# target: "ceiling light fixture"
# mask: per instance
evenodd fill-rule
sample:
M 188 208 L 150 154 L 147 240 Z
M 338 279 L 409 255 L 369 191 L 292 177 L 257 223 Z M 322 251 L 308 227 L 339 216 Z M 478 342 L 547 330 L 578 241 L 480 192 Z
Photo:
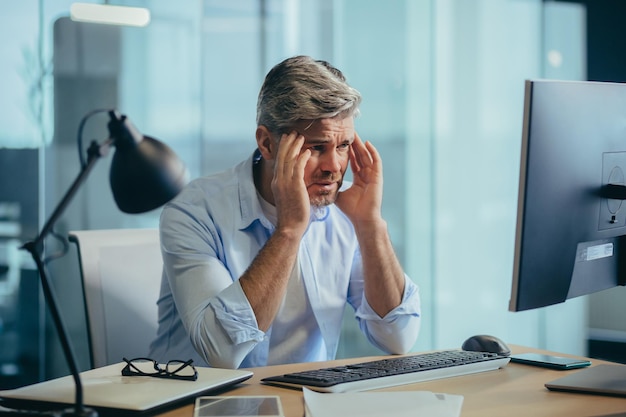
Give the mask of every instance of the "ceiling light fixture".
M 73 3 L 70 8 L 70 18 L 75 21 L 96 23 L 117 25 L 134 26 L 142 27 L 148 25 L 150 21 L 150 11 L 144 8 L 121 6 L 117 6 L 105 4 Z

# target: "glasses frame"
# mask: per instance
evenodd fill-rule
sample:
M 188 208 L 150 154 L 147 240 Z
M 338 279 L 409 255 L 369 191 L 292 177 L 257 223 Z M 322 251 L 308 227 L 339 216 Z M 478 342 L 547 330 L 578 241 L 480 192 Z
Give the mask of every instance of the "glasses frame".
M 127 365 L 121 371 L 122 376 L 144 376 L 160 378 L 192 381 L 196 381 L 198 377 L 198 373 L 195 367 L 192 364 L 194 359 L 190 359 L 186 361 L 176 360 L 170 360 L 164 365 L 159 364 L 157 361 L 150 358 L 144 358 L 142 357 L 130 359 L 123 358 Z M 155 372 L 144 372 L 132 363 L 137 361 L 143 361 L 152 363 Z M 190 366 L 193 371 L 193 375 L 180 375 L 178 372 Z M 173 371 L 169 370 L 170 366 L 174 365 L 179 364 Z

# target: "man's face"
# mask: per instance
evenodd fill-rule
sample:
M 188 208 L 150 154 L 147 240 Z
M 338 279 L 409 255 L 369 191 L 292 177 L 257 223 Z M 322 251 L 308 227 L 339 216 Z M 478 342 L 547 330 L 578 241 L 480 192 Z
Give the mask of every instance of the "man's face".
M 305 142 L 300 152 L 310 149 L 311 155 L 305 168 L 304 179 L 312 206 L 325 206 L 335 202 L 349 162 L 350 147 L 355 137 L 353 117 L 346 117 L 342 119 L 334 118 L 320 119 L 313 121 L 299 121 L 293 129 L 305 137 Z

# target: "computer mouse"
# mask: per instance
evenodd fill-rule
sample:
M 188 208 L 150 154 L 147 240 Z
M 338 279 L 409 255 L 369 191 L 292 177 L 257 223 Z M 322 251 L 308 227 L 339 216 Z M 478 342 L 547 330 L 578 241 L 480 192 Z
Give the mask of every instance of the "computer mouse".
M 500 339 L 494 336 L 486 335 L 475 335 L 465 340 L 461 348 L 466 351 L 486 352 L 495 353 L 504 356 L 509 356 L 511 352 L 510 348 Z

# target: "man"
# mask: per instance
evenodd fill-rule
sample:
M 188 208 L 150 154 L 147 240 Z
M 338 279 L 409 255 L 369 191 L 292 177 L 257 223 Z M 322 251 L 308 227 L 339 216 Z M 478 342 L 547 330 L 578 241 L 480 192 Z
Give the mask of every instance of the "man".
M 417 286 L 405 275 L 394 253 L 381 212 L 383 181 L 381 158 L 372 144 L 362 142 L 354 128 L 354 117 L 358 114 L 361 95 L 347 84 L 341 72 L 326 62 L 299 55 L 279 63 L 267 75 L 259 95 L 257 106 L 256 150 L 252 157 L 227 171 L 195 180 L 163 210 L 160 227 L 164 269 L 159 307 L 159 331 L 150 356 L 160 361 L 194 358 L 195 363 L 224 368 L 253 367 L 282 363 L 328 360 L 335 358 L 346 301 L 353 307 L 361 329 L 371 343 L 388 353 L 405 353 L 415 344 L 420 324 L 420 304 Z M 353 184 L 342 185 L 349 164 L 353 173 Z

